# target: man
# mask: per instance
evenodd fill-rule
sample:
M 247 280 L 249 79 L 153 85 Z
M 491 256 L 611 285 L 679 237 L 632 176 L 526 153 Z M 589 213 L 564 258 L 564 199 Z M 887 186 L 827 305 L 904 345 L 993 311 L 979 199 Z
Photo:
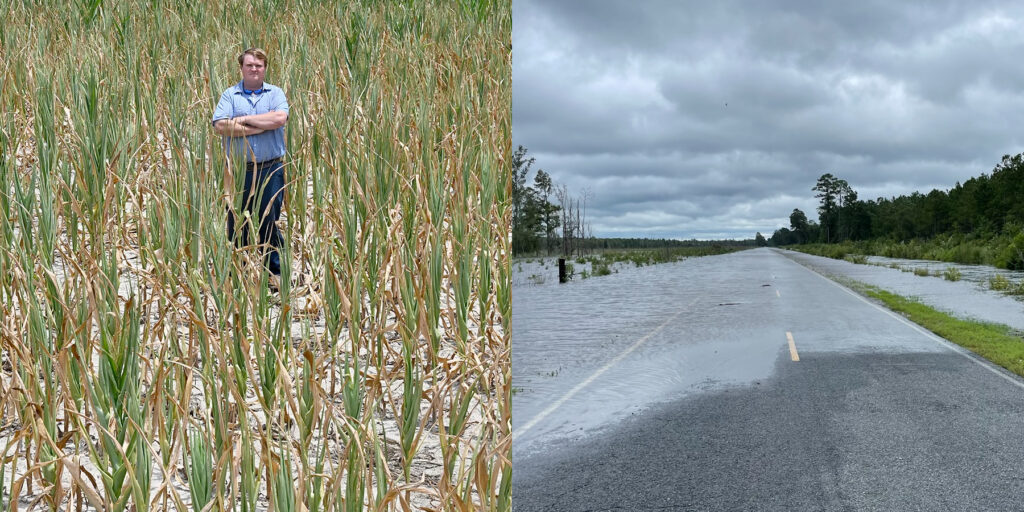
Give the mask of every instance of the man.
M 267 54 L 260 48 L 249 48 L 237 57 L 243 80 L 223 92 L 212 118 L 214 130 L 223 137 L 223 144 L 228 157 L 245 161 L 244 206 L 253 222 L 259 222 L 259 241 L 262 246 L 270 246 L 263 263 L 272 274 L 271 284 L 275 284 L 280 274 L 280 258 L 278 250 L 283 241 L 277 222 L 280 216 L 283 200 L 284 175 L 282 159 L 285 153 L 284 128 L 288 118 L 289 107 L 283 91 L 278 87 L 264 82 L 268 61 Z M 248 245 L 249 226 L 244 223 L 240 227 L 240 236 L 236 236 L 234 215 L 228 211 L 228 235 L 240 245 Z

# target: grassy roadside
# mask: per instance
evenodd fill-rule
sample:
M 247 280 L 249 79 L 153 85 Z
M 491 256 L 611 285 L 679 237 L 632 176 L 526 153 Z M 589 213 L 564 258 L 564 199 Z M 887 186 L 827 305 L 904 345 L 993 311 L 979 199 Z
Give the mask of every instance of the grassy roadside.
M 913 299 L 894 294 L 876 287 L 855 281 L 843 280 L 844 284 L 865 295 L 880 301 L 890 309 L 902 314 L 911 321 L 927 329 L 943 338 L 966 348 L 992 362 L 1020 376 L 1024 376 L 1024 335 L 1005 325 L 967 320 L 956 318 Z

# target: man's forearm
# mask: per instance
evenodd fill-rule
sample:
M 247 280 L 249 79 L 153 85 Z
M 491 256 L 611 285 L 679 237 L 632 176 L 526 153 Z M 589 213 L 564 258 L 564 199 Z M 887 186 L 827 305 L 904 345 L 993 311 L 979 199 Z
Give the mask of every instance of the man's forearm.
M 238 137 L 254 135 L 264 132 L 265 130 L 255 126 L 242 124 L 232 119 L 225 119 L 217 121 L 214 125 L 215 131 L 220 135 L 232 137 Z
M 283 111 L 273 111 L 262 114 L 248 115 L 233 119 L 246 126 L 255 127 L 264 130 L 274 130 L 283 127 L 287 120 L 287 113 Z

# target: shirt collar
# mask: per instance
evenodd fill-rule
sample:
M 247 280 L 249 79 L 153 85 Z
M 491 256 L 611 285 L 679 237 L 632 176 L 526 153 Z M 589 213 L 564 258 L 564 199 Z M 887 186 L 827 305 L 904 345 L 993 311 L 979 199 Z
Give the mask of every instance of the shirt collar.
M 236 93 L 248 96 L 256 95 L 268 92 L 270 92 L 272 86 L 264 81 L 260 88 L 253 90 L 249 90 L 244 88 L 244 81 L 239 81 L 236 85 Z

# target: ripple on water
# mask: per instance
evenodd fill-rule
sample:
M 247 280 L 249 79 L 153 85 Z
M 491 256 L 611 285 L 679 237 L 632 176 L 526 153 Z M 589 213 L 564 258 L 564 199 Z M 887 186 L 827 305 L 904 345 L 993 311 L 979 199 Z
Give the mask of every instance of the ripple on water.
M 694 392 L 747 383 L 770 375 L 778 355 L 778 344 L 766 344 L 756 331 L 771 312 L 756 304 L 736 300 L 737 296 L 763 286 L 767 273 L 756 265 L 739 263 L 747 257 L 740 253 L 710 258 L 700 258 L 640 268 L 624 267 L 612 275 L 577 281 L 564 285 L 532 284 L 521 279 L 513 291 L 512 350 L 514 429 L 533 417 L 600 370 L 599 385 L 586 386 L 572 402 L 515 442 L 517 451 L 527 450 L 533 438 L 575 437 L 657 402 Z M 611 361 L 642 340 L 642 347 L 609 365 Z M 528 275 L 543 267 L 535 262 L 517 272 Z M 725 343 L 734 345 L 727 348 L 732 357 L 713 357 Z M 730 258 L 738 264 L 722 267 L 720 258 Z M 723 339 L 723 329 L 729 329 L 729 339 Z M 789 266 L 781 257 L 773 259 Z

